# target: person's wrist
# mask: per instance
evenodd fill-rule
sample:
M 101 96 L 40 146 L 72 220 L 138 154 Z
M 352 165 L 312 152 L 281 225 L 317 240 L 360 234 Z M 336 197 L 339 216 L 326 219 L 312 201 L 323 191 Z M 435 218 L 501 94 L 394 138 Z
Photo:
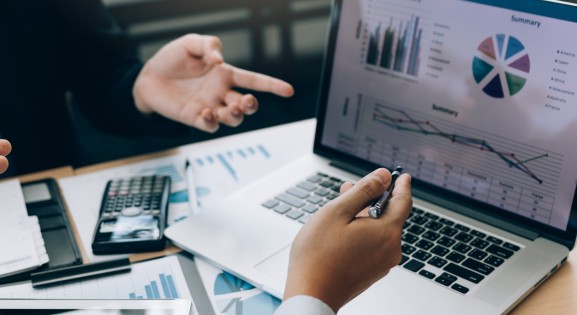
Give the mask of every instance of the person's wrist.
M 144 91 L 143 80 L 144 80 L 143 75 L 144 70 L 145 72 L 146 64 L 140 71 L 134 83 L 132 92 L 135 108 L 136 106 L 137 110 L 144 114 L 150 114 L 154 112 L 147 104 L 144 100 L 144 94 L 143 96 Z
M 324 287 L 318 284 L 329 282 L 320 281 L 317 279 L 291 279 L 289 277 L 283 298 L 284 301 L 296 296 L 303 295 L 313 297 L 323 302 L 331 308 L 336 313 L 348 301 L 343 301 L 343 298 L 338 293 L 334 291 L 335 287 Z

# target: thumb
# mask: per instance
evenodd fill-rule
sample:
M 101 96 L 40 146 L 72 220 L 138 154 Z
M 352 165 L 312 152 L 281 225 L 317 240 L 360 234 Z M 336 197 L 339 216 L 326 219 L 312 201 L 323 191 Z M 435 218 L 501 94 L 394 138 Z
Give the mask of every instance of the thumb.
M 224 62 L 224 59 L 222 55 L 222 44 L 219 38 L 214 36 L 201 35 L 195 34 L 190 34 L 183 36 L 180 40 L 183 46 L 187 51 L 191 55 L 196 58 L 203 58 L 208 62 L 212 64 L 220 64 Z

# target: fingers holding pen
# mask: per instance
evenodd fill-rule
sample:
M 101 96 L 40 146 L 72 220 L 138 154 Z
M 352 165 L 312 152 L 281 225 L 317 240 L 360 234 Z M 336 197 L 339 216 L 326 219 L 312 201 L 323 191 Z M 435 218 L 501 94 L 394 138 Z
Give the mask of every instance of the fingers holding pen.
M 411 183 L 411 176 L 405 172 L 399 176 L 395 183 L 391 198 L 388 203 L 384 213 L 379 219 L 392 224 L 397 227 L 402 228 L 403 225 L 412 209 L 413 200 L 412 202 Z
M 397 265 L 401 259 L 402 255 L 401 250 L 401 241 L 403 225 L 412 209 L 411 178 L 409 174 L 402 174 L 396 180 L 392 195 L 387 204 L 382 215 L 376 219 L 372 218 L 368 218 L 362 221 L 363 226 L 375 236 L 376 243 L 374 244 L 376 255 L 380 255 L 383 265 L 385 271 Z
M 385 169 L 377 169 L 354 184 L 350 182 L 346 182 L 341 185 L 339 201 L 341 205 L 340 212 L 349 221 L 355 218 L 364 217 L 368 216 L 367 210 L 367 206 L 382 196 L 391 184 L 392 177 L 390 172 Z M 402 226 L 412 209 L 411 178 L 409 174 L 401 174 L 396 181 L 392 194 L 383 215 L 378 218 L 375 223 L 380 225 L 383 223 L 376 223 L 384 221 L 388 224 L 391 223 L 396 227 Z
M 360 180 L 354 185 L 351 183 L 345 183 L 341 188 L 341 195 L 338 199 L 341 206 L 339 210 L 339 214 L 344 216 L 348 221 L 352 220 L 376 198 L 383 194 L 387 188 L 391 180 L 391 175 L 389 171 L 383 168 L 374 171 Z

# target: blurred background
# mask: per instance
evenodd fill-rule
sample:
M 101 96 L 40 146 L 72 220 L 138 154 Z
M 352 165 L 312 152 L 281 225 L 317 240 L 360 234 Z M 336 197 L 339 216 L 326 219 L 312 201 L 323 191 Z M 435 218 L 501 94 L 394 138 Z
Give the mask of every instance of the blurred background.
M 255 94 L 260 101 L 260 109 L 255 115 L 246 117 L 244 123 L 236 129 L 222 126 L 216 134 L 209 134 L 191 129 L 188 134 L 180 137 L 145 137 L 133 139 L 122 138 L 95 130 L 80 114 L 74 112 L 78 136 L 82 141 L 83 159 L 80 166 L 144 153 L 157 151 L 189 143 L 314 117 L 321 70 L 323 51 L 330 10 L 330 0 L 215 0 L 205 1 L 183 0 L 102 0 L 123 29 L 132 35 L 142 59 L 147 60 L 161 47 L 171 40 L 188 33 L 196 33 L 218 36 L 222 40 L 225 60 L 236 66 L 278 77 L 291 83 L 297 92 L 293 98 L 287 99 L 264 94 Z
M 125 139 L 95 130 L 79 113 L 74 113 L 78 135 L 82 142 L 83 158 L 80 166 L 166 149 L 185 144 L 314 117 L 331 0 L 210 0 L 206 1 L 190 0 L 102 0 L 120 25 L 133 37 L 143 61 L 149 58 L 168 41 L 188 33 L 198 33 L 218 36 L 222 40 L 225 60 L 233 65 L 284 79 L 294 85 L 296 94 L 292 99 L 285 99 L 265 94 L 255 94 L 260 102 L 260 109 L 255 115 L 247 117 L 242 125 L 236 128 L 222 126 L 216 134 L 209 134 L 192 129 L 184 136 L 170 138 L 148 137 Z M 567 0 L 573 3 L 577 0 Z

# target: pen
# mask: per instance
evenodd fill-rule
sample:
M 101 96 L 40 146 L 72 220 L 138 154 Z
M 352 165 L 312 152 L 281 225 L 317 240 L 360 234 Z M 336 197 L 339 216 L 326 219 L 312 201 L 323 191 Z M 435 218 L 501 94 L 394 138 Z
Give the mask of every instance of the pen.
M 403 166 L 397 166 L 394 172 L 393 170 L 392 176 L 391 183 L 389 187 L 380 198 L 373 202 L 370 207 L 368 212 L 370 217 L 375 218 L 379 218 L 383 213 L 386 206 L 392 195 L 393 190 L 397 179 L 401 174 L 403 170 Z
M 196 186 L 194 178 L 193 167 L 187 158 L 185 165 L 185 172 L 187 181 L 188 191 L 188 200 L 190 208 L 193 214 L 196 214 L 200 212 L 199 203 L 196 192 Z
M 131 270 L 130 260 L 127 257 L 122 259 L 90 264 L 67 267 L 33 273 L 30 276 L 33 288 L 40 287 L 59 283 L 63 282 L 76 280 L 84 278 L 93 277 L 116 273 L 127 272 Z

